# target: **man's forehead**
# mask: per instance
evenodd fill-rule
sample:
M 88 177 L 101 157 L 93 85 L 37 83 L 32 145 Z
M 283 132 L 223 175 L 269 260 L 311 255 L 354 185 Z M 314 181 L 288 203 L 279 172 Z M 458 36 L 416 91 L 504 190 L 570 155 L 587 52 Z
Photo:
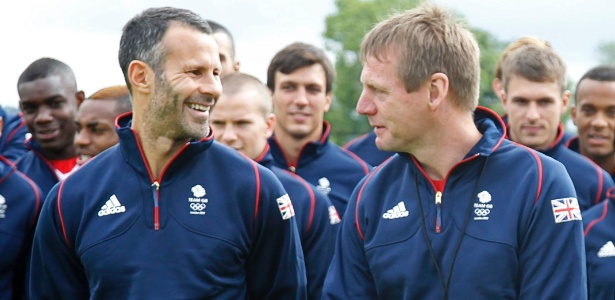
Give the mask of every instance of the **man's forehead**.
M 19 101 L 23 101 L 34 100 L 31 98 L 46 97 L 56 95 L 61 95 L 65 96 L 65 92 L 66 93 L 71 90 L 69 87 L 67 82 L 59 75 L 52 75 L 52 76 L 41 78 L 19 84 L 18 88 L 21 100 Z

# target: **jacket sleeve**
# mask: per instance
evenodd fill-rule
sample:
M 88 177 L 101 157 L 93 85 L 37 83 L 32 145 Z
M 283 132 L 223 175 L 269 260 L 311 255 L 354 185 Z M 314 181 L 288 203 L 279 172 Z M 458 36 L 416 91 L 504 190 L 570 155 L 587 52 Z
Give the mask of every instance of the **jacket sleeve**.
M 378 299 L 376 287 L 365 256 L 364 247 L 363 231 L 366 227 L 362 219 L 364 206 L 360 203 L 357 207 L 357 195 L 365 180 L 364 178 L 356 188 L 352 195 L 341 223 L 336 242 L 334 255 L 327 274 L 325 280 L 322 293 L 322 299 Z
M 312 189 L 315 199 L 313 207 L 313 217 L 311 221 L 311 225 L 305 235 L 305 239 L 303 242 L 303 251 L 305 258 L 308 286 L 308 293 L 309 299 L 321 299 L 322 287 L 334 250 L 336 236 L 339 226 L 339 218 L 335 208 L 328 197 L 315 189 Z M 330 212 L 331 208 L 335 212 Z
M 542 188 L 537 197 L 526 221 L 520 237 L 520 290 L 519 299 L 587 299 L 586 274 L 584 244 L 582 223 L 574 186 L 563 165 L 552 160 L 542 158 L 544 172 L 539 184 Z M 569 212 L 563 219 L 561 214 L 556 217 L 555 212 L 562 209 L 558 204 L 564 203 L 564 207 L 576 203 L 577 207 Z M 568 198 L 572 202 L 565 202 Z
M 305 267 L 300 240 L 294 215 L 291 204 L 290 199 L 279 181 L 270 170 L 256 166 L 257 185 L 260 181 L 260 192 L 257 196 L 257 202 L 254 228 L 251 248 L 247 266 L 247 281 L 250 299 L 306 299 L 306 282 Z
M 54 186 L 47 197 L 40 214 L 34 237 L 30 269 L 29 295 L 31 299 L 89 299 L 88 285 L 85 273 L 79 259 L 75 253 L 73 241 L 68 240 L 65 234 L 65 228 L 60 213 L 66 214 L 64 207 L 60 207 L 60 200 L 65 201 L 69 199 L 61 199 L 61 194 L 63 183 Z
M 25 141 L 27 130 L 25 123 L 20 115 L 11 116 L 7 115 L 8 120 L 5 120 L 0 140 L 3 140 L 0 146 L 0 154 L 13 162 L 14 162 L 28 151 Z

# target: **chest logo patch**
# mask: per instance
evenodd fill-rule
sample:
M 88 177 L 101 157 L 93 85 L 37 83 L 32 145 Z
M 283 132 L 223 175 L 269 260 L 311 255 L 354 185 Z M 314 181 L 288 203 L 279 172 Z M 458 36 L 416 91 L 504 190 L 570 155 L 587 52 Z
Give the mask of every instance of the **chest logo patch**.
M 325 177 L 323 177 L 318 180 L 318 184 L 316 187 L 319 191 L 326 195 L 327 195 L 331 192 L 330 181 Z
M 188 198 L 190 210 L 190 214 L 195 215 L 204 215 L 206 206 L 207 206 L 208 200 L 207 198 L 204 198 L 206 194 L 206 190 L 200 185 L 196 185 L 191 188 L 191 192 L 193 193 L 193 197 Z
M 119 201 L 119 200 L 115 194 L 114 194 L 106 201 L 105 205 L 103 205 L 98 213 L 99 218 L 100 217 L 115 214 L 123 213 L 126 211 L 126 207 L 122 205 Z
M 492 199 L 490 193 L 486 191 L 483 191 L 477 194 L 478 202 L 480 203 L 474 203 L 474 220 L 488 220 L 490 212 L 493 208 L 493 204 L 491 203 Z
M 383 219 L 395 219 L 407 217 L 409 216 L 409 211 L 407 210 L 403 201 L 401 201 L 382 215 Z

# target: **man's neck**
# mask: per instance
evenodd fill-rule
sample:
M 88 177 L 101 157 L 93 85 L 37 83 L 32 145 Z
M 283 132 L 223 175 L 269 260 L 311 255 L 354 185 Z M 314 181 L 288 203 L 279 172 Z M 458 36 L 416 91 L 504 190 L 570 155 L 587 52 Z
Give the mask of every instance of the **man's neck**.
M 322 127 L 316 130 L 311 134 L 303 138 L 299 139 L 292 136 L 287 132 L 280 128 L 275 128 L 275 138 L 278 143 L 280 147 L 291 164 L 295 164 L 297 161 L 302 150 L 307 143 L 312 142 L 318 142 L 322 136 Z
M 41 149 L 43 156 L 44 157 L 49 160 L 61 160 L 73 158 L 76 156 L 75 148 L 71 145 L 61 150 L 45 149 Z
M 189 140 L 179 141 L 163 136 L 151 136 L 147 131 L 143 132 L 144 131 L 139 132 L 138 128 L 132 127 L 137 132 L 137 136 L 148 166 L 154 179 L 159 180 L 163 170 L 165 167 L 171 160 Z
M 476 127 L 471 117 L 465 119 L 461 122 L 454 122 L 450 125 L 439 123 L 443 128 L 432 128 L 435 130 L 429 130 L 433 133 L 428 135 L 430 138 L 410 152 L 417 159 L 421 166 L 432 180 L 441 180 L 445 179 L 449 171 L 458 163 L 464 159 L 469 152 L 478 142 L 483 137 Z

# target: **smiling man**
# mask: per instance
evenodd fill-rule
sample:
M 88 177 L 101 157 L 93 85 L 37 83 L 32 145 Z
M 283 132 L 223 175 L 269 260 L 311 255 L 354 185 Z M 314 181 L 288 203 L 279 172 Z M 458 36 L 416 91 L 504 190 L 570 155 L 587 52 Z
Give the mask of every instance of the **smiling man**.
M 76 133 L 74 142 L 77 156 L 77 163 L 81 165 L 108 148 L 118 143 L 118 136 L 115 130 L 114 124 L 116 117 L 132 110 L 129 92 L 125 84 L 101 89 L 93 94 L 81 104 L 78 110 L 75 121 L 76 127 Z
M 273 95 L 273 105 L 276 118 L 274 134 L 269 140 L 275 166 L 291 171 L 302 177 L 315 186 L 322 192 L 328 195 L 338 212 L 343 215 L 351 192 L 361 178 L 365 176 L 371 167 L 357 156 L 329 141 L 330 125 L 324 118 L 332 103 L 332 88 L 335 75 L 334 68 L 322 49 L 303 43 L 294 43 L 284 48 L 275 55 L 269 66 L 267 74 L 267 84 Z
M 214 141 L 209 125 L 209 110 L 221 94 L 219 54 L 210 27 L 199 15 L 184 9 L 164 7 L 148 9 L 131 19 L 123 28 L 118 57 L 132 100 L 133 112 L 117 119 L 119 144 L 100 154 L 51 190 L 41 213 L 34 239 L 31 269 L 30 292 L 33 299 L 303 299 L 306 295 L 305 267 L 292 204 L 285 190 L 272 172 L 234 150 Z
M 19 105 L 29 131 L 32 135 L 32 139 L 26 142 L 31 151 L 23 155 L 16 163 L 18 169 L 32 179 L 43 191 L 43 198 L 56 183 L 65 178 L 78 168 L 75 148 L 73 144 L 75 132 L 74 118 L 78 107 L 85 97 L 83 91 L 78 90 L 74 74 L 70 67 L 60 61 L 50 58 L 42 58 L 29 65 L 19 78 L 18 83 Z
M 610 173 L 615 180 L 615 149 L 614 145 L 615 137 L 615 65 L 602 65 L 593 68 L 583 75 L 577 84 L 575 100 L 576 104 L 572 107 L 570 112 L 573 120 L 578 129 L 578 136 L 568 142 L 568 147 L 571 149 L 584 155 Z
M 566 168 L 574 184 L 581 210 L 584 210 L 606 198 L 608 189 L 614 185 L 613 180 L 604 170 L 586 158 L 565 147 L 564 129 L 560 120 L 567 108 L 570 97 L 570 91 L 566 90 L 566 67 L 561 57 L 550 48 L 531 44 L 517 48 L 510 52 L 502 64 L 502 100 L 507 116 L 509 139 L 539 151 L 561 162 Z

